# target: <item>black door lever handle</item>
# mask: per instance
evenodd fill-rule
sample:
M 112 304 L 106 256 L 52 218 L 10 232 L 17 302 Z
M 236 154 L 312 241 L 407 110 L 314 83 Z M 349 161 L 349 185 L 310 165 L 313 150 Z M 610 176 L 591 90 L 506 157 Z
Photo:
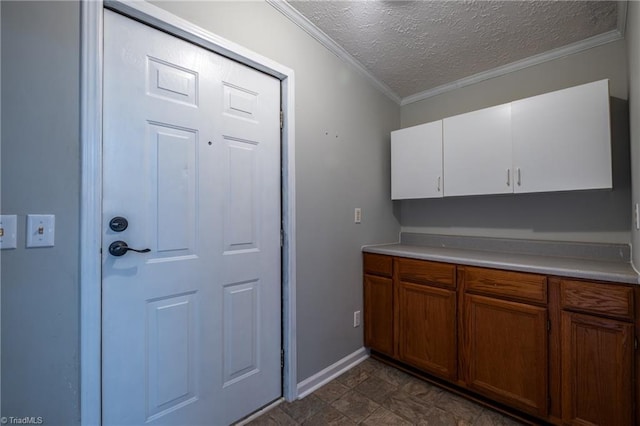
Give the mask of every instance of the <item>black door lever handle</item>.
M 129 251 L 133 251 L 139 253 L 146 253 L 152 251 L 148 248 L 144 249 L 136 249 L 130 248 L 126 242 L 118 240 L 110 244 L 109 249 L 109 253 L 113 256 L 119 257 L 125 255 Z

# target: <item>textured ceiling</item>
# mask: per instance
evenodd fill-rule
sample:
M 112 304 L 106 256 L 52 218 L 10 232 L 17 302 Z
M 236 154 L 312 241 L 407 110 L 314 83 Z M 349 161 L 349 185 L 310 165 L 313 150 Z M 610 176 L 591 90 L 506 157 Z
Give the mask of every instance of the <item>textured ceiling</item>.
M 363 65 L 368 72 L 402 98 L 561 47 L 616 29 L 618 5 L 615 1 L 347 1 L 299 1 L 290 0 L 289 4 Z

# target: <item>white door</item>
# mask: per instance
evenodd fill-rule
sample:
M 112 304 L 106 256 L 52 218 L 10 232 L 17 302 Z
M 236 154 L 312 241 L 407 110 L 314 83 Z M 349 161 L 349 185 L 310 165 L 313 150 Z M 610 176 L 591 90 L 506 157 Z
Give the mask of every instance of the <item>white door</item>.
M 511 104 L 505 104 L 443 119 L 443 137 L 445 196 L 454 196 L 513 193 L 511 122 Z
M 435 198 L 443 197 L 442 164 L 442 120 L 411 127 L 391 132 L 391 173 L 392 199 Z
M 105 11 L 103 193 L 103 333 L 102 412 L 104 425 L 227 425 L 281 396 L 280 161 L 280 85 L 278 80 L 110 11 Z M 116 257 L 108 249 L 115 241 L 124 241 L 133 249 L 151 249 L 142 253 L 130 251 Z M 129 225 L 123 230 L 122 218 L 109 225 L 113 217 L 125 217 Z

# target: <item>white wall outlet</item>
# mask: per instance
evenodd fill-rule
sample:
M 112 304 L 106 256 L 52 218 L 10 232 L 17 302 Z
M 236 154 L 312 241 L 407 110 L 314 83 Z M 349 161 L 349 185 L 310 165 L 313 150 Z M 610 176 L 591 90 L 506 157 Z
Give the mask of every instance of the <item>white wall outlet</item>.
M 27 230 L 26 247 L 50 247 L 54 246 L 55 228 L 55 215 L 35 215 L 31 214 L 27 216 Z
M 360 312 L 359 310 L 354 312 L 353 323 L 353 327 L 359 327 L 361 323 L 361 310 Z
M 17 215 L 0 215 L 0 249 L 17 249 Z
M 361 208 L 355 208 L 354 213 L 354 221 L 356 224 L 360 224 L 362 219 L 362 215 Z

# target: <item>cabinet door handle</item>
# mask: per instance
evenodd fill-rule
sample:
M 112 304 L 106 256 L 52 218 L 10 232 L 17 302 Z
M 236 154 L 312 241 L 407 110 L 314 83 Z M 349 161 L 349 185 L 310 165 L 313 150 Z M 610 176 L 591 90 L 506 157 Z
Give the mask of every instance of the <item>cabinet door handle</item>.
M 437 191 L 440 192 L 441 188 L 441 176 L 438 176 L 437 183 Z
M 510 186 L 510 169 L 507 169 L 507 186 Z
M 521 169 L 519 168 L 517 168 L 517 185 L 520 186 L 521 186 Z

